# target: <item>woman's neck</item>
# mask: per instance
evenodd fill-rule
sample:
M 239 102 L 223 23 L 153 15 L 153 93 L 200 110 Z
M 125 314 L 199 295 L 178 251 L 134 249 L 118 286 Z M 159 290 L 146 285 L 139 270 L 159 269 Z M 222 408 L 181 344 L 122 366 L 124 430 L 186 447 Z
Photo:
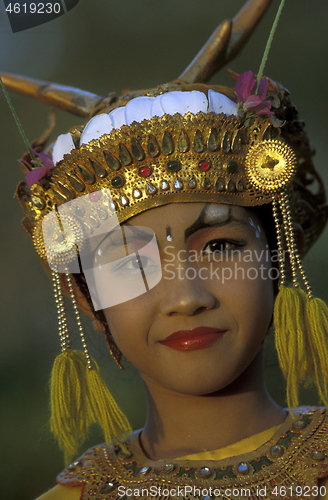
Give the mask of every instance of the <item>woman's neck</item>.
M 286 412 L 273 401 L 267 392 L 263 379 L 263 365 L 261 352 L 242 375 L 229 387 L 214 394 L 203 396 L 198 396 L 176 393 L 162 387 L 150 380 L 144 380 L 146 388 L 148 404 L 148 412 L 146 425 L 141 434 L 141 443 L 147 456 L 152 459 L 171 458 L 208 450 L 218 449 L 282 423 L 286 417 Z

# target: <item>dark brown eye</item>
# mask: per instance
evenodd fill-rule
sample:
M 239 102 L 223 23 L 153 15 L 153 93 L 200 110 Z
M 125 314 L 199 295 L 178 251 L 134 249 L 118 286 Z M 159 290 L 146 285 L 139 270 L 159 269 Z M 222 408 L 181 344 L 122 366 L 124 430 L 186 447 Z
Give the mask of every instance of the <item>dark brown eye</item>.
M 233 241 L 221 239 L 215 239 L 207 243 L 205 247 L 204 246 L 203 254 L 214 254 L 227 252 L 241 248 L 241 247 L 245 245 L 240 242 Z
M 227 250 L 228 244 L 226 241 L 218 240 L 213 240 L 215 241 L 211 241 L 206 247 L 206 251 L 207 250 L 211 252 L 223 252 Z

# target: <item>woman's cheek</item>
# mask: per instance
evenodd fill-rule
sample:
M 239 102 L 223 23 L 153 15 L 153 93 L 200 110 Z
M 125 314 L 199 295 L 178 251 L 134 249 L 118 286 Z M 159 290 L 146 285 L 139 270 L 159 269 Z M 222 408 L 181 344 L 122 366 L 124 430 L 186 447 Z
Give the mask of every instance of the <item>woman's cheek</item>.
M 245 322 L 262 320 L 268 318 L 268 326 L 270 323 L 273 311 L 274 299 L 274 290 L 273 281 L 270 276 L 271 264 L 265 259 L 258 261 L 247 262 L 235 261 L 225 265 L 220 268 L 221 280 L 215 285 L 212 289 L 216 288 L 222 306 L 226 305 L 236 318 L 239 324 Z
M 137 341 L 141 347 L 142 343 L 146 338 L 146 334 L 149 328 L 148 324 L 149 322 L 149 308 L 147 308 L 146 293 L 136 299 L 104 310 L 105 317 L 107 321 L 110 332 L 116 344 L 123 354 L 131 349 L 135 349 L 136 343 Z
M 240 287 L 240 303 L 244 305 L 243 309 L 248 316 L 252 316 L 248 320 L 252 322 L 254 328 L 261 324 L 262 326 L 263 334 L 266 334 L 272 320 L 273 309 L 274 305 L 274 289 L 272 280 L 269 278 L 268 273 L 270 267 L 267 262 L 264 261 L 257 266 L 249 266 L 247 270 L 248 272 L 248 279 L 242 281 Z M 249 311 L 253 311 L 251 315 L 249 313 Z

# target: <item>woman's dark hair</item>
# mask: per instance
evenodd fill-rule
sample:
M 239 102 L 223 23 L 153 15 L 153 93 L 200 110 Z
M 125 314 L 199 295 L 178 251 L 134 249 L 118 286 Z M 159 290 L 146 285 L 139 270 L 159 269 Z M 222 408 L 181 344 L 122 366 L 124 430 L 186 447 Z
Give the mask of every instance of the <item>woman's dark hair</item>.
M 277 243 L 276 228 L 273 216 L 273 213 L 271 204 L 264 204 L 266 205 L 257 206 L 250 209 L 252 213 L 254 213 L 260 221 L 265 233 L 268 243 L 271 254 L 272 260 L 272 267 L 278 270 L 277 275 L 279 277 L 279 265 L 277 257 L 278 248 Z M 274 293 L 276 297 L 278 292 L 279 278 L 274 280 L 273 281 Z M 275 256 L 275 258 L 272 257 Z
M 274 221 L 272 208 L 271 204 L 266 204 L 260 206 L 252 207 L 250 210 L 257 216 L 260 221 L 265 232 L 269 247 L 271 252 L 277 252 L 277 242 L 275 222 Z

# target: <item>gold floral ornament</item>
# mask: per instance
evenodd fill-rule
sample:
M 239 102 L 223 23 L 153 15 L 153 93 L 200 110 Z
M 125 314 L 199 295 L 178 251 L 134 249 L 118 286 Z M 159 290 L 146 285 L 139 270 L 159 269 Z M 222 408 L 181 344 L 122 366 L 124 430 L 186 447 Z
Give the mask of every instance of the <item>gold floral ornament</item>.
M 291 148 L 283 142 L 276 140 L 266 140 L 254 145 L 250 147 L 245 159 L 246 167 L 246 174 L 249 181 L 253 187 L 257 190 L 268 193 L 275 193 L 279 192 L 291 181 L 296 169 L 296 158 L 295 154 Z
M 80 272 L 77 260 L 77 269 L 72 269 L 72 264 L 77 258 L 78 250 L 81 250 L 84 237 L 84 232 L 82 226 L 76 218 L 68 215 L 63 215 L 56 211 L 51 211 L 35 229 L 33 236 L 33 241 L 37 252 L 41 258 L 47 258 L 50 268 L 59 272 L 65 272 L 69 264 L 71 272 Z

